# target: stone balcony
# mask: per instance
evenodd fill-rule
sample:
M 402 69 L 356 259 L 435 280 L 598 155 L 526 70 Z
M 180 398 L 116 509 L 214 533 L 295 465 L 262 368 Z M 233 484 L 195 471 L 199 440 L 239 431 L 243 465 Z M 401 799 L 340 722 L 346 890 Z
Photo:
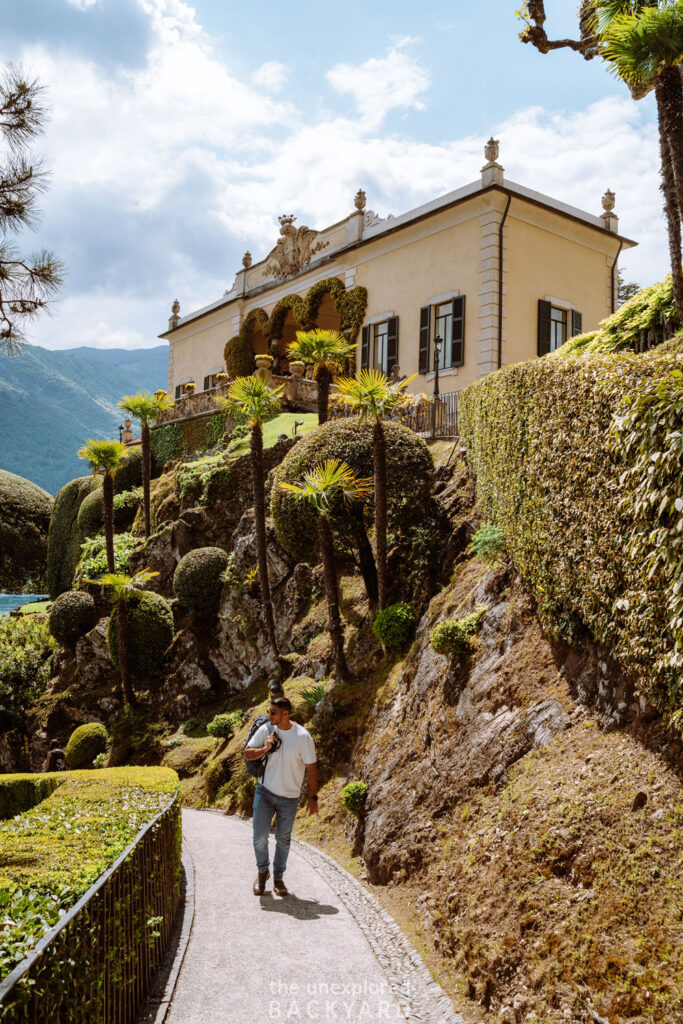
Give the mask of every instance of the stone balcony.
M 156 422 L 156 426 L 210 416 L 219 411 L 220 405 L 217 398 L 227 398 L 230 382 L 225 383 L 205 391 L 189 393 L 174 401 L 172 408 L 161 414 Z M 282 376 L 271 374 L 267 383 L 272 387 L 284 386 L 282 404 L 284 408 L 292 411 L 313 412 L 317 410 L 317 383 L 313 380 L 293 375 Z

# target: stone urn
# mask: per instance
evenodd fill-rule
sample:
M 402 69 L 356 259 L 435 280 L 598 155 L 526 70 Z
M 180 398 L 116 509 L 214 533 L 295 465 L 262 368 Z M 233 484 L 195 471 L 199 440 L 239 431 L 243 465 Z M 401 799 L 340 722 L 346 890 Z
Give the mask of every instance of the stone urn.
M 291 374 L 295 377 L 299 378 L 303 377 L 305 369 L 305 363 L 301 360 L 293 360 L 289 362 L 289 369 Z
M 272 365 L 273 361 L 273 357 L 268 354 L 259 354 L 255 356 L 255 364 L 258 369 L 270 369 Z

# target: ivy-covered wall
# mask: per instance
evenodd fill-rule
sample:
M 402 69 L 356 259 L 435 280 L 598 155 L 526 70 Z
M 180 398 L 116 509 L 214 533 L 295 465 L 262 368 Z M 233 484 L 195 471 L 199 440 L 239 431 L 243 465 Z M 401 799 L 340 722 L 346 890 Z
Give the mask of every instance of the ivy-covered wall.
M 606 644 L 635 680 L 638 690 L 664 711 L 674 714 L 683 704 L 683 444 L 683 356 L 676 341 L 643 355 L 624 353 L 570 357 L 565 352 L 505 368 L 478 381 L 461 393 L 461 429 L 469 463 L 477 479 L 478 503 L 484 515 L 504 531 L 510 555 L 537 598 L 540 616 L 549 633 L 565 639 L 579 639 L 584 629 Z
M 180 456 L 186 456 L 199 451 L 208 451 L 221 441 L 226 432 L 227 418 L 225 413 L 219 412 L 209 416 L 168 424 L 153 428 L 151 432 L 151 442 L 154 461 L 159 470 L 168 462 Z

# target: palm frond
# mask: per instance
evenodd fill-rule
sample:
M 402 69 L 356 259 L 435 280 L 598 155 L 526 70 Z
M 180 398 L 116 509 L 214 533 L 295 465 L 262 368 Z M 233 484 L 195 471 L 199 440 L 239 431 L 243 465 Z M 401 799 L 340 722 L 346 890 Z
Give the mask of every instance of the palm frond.
M 141 591 L 148 582 L 160 573 L 146 569 L 142 569 L 133 576 L 120 573 L 105 573 L 98 579 L 84 579 L 85 583 L 109 588 L 112 603 L 117 603 L 121 600 L 126 600 L 131 596 Z
M 680 1 L 674 5 L 660 8 L 647 7 L 637 15 L 620 15 L 610 23 L 603 36 L 604 47 L 603 54 L 613 73 L 630 85 L 640 85 L 652 82 L 665 67 L 675 66 L 683 60 L 683 5 Z
M 330 459 L 316 465 L 311 471 L 305 474 L 301 482 L 293 484 L 281 483 L 280 486 L 294 495 L 298 501 L 310 503 L 319 514 L 329 516 L 332 512 L 335 499 L 345 502 L 362 501 L 373 491 L 373 477 L 362 478 L 357 476 L 354 470 L 345 462 L 335 459 Z
M 391 411 L 401 400 L 406 387 L 417 375 L 415 374 L 401 381 L 390 381 L 382 372 L 372 369 L 363 369 L 353 378 L 339 378 L 334 385 L 334 393 L 343 398 L 354 408 L 358 409 L 362 419 L 368 415 L 375 419 L 380 419 Z
M 324 329 L 317 329 L 310 331 L 296 331 L 296 340 L 288 346 L 287 355 L 290 360 L 302 360 L 306 365 L 319 366 L 325 366 L 334 373 L 352 356 L 356 348 L 356 344 L 350 344 L 344 336 L 337 331 Z
M 260 425 L 275 417 L 281 410 L 280 402 L 284 389 L 284 385 L 274 389 L 269 387 L 257 376 L 238 378 L 231 383 L 228 393 L 228 401 L 234 404 L 243 414 L 251 426 Z
M 126 412 L 133 418 L 144 424 L 155 422 L 161 412 L 172 408 L 173 402 L 163 390 L 153 393 L 145 390 L 132 395 L 123 396 L 118 403 L 119 408 Z
M 120 467 L 127 453 L 137 449 L 129 449 L 124 443 L 117 441 L 88 439 L 85 444 L 78 452 L 79 457 L 90 463 L 93 475 L 101 475 L 110 474 Z

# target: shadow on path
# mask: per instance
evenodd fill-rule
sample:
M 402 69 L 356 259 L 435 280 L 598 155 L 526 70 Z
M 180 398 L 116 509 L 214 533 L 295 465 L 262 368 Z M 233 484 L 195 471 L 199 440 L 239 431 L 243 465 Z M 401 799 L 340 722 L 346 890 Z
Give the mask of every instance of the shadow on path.
M 326 915 L 335 915 L 339 913 L 339 908 L 313 900 L 300 899 L 290 892 L 289 896 L 275 899 L 271 893 L 266 893 L 258 898 L 261 909 L 268 912 L 273 912 L 287 915 L 293 918 L 306 921 L 314 921 Z

